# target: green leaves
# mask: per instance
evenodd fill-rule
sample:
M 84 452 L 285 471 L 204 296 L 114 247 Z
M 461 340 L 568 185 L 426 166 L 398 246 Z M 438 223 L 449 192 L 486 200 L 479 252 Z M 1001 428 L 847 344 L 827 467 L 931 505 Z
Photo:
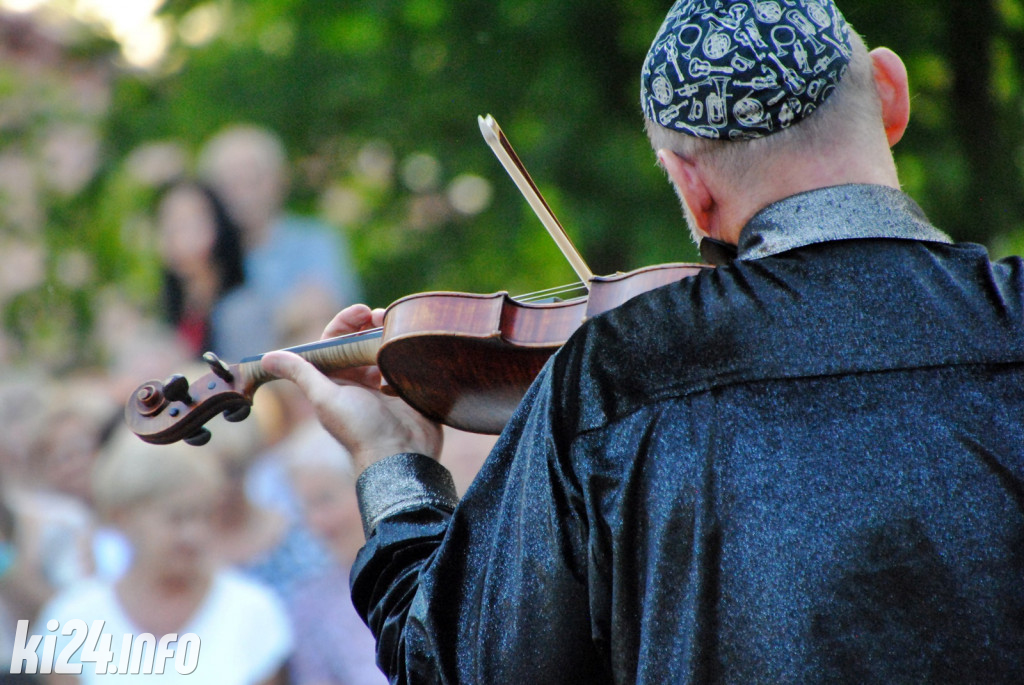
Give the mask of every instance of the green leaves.
M 72 323 L 47 325 L 49 332 L 88 326 L 92 304 L 107 286 L 127 286 L 137 300 L 155 302 L 153 246 L 143 238 L 151 187 L 134 176 L 129 159 L 156 144 L 174 144 L 183 152 L 186 172 L 203 141 L 224 124 L 243 119 L 268 126 L 281 134 L 295 163 L 292 209 L 327 215 L 350 240 L 370 304 L 383 305 L 406 293 L 436 289 L 531 291 L 573 279 L 573 273 L 478 134 L 476 115 L 494 114 L 596 274 L 657 263 L 696 260 L 675 196 L 645 141 L 638 101 L 639 69 L 669 0 L 499 0 L 483 3 L 442 0 L 373 0 L 339 3 L 305 0 L 168 0 L 161 9 L 174 37 L 165 63 L 153 72 L 113 72 L 110 107 L 84 114 L 75 105 L 72 74 L 111 47 L 100 38 L 71 42 L 44 78 L 30 79 L 10 66 L 0 65 L 0 156 L 9 166 L 42 160 L 42 140 L 67 123 L 87 123 L 102 132 L 102 164 L 85 190 L 72 198 L 39 193 L 35 215 L 55 254 L 84 254 L 93 265 L 88 282 L 58 286 L 76 293 L 57 313 Z M 1019 84 L 1024 63 L 1024 3 L 1018 0 L 959 3 L 948 0 L 840 0 L 840 7 L 871 45 L 888 44 L 907 60 L 913 93 L 911 129 L 895 151 L 906 188 L 941 227 L 957 237 L 1019 246 L 1024 212 L 1020 161 L 1024 147 L 1024 102 Z M 17 306 L 0 297 L 10 332 L 31 339 L 31 312 L 47 298 L 20 292 Z M 412 181 L 402 171 L 417 164 L 433 168 L 429 184 Z M 27 240 L 19 223 L 0 224 L 0 237 Z M 986 29 L 965 39 L 965 27 L 976 25 Z M 58 285 L 52 269 L 41 288 Z M 0 187 L 0 213 L 11 203 Z

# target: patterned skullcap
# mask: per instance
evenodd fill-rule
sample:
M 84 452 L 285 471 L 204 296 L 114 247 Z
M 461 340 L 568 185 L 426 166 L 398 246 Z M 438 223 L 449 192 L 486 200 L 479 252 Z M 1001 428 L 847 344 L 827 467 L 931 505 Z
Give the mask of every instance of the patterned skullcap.
M 849 26 L 831 0 L 677 0 L 670 10 L 647 55 L 642 74 L 641 95 L 643 110 L 648 118 L 666 128 L 709 139 L 739 140 L 760 137 L 782 130 L 810 115 L 833 91 L 845 73 L 852 54 Z

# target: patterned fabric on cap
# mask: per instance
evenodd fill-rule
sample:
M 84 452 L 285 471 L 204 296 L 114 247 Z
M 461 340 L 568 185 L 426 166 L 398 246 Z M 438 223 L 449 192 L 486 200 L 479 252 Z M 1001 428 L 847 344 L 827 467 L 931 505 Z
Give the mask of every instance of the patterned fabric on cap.
M 829 96 L 845 72 L 852 53 L 849 27 L 831 0 L 677 0 L 668 14 L 647 55 L 642 74 L 641 96 L 644 115 L 661 126 L 704 138 L 738 140 L 765 136 L 783 129 L 808 116 Z

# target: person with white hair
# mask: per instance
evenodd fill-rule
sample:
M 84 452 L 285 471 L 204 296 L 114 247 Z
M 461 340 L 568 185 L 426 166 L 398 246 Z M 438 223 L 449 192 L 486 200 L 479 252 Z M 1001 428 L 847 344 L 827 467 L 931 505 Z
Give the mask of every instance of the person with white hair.
M 242 123 L 227 126 L 208 140 L 199 153 L 198 173 L 217 193 L 242 232 L 246 286 L 247 291 L 256 294 L 250 301 L 261 304 L 256 311 L 239 309 L 223 315 L 238 314 L 217 322 L 219 329 L 234 331 L 231 340 L 239 342 L 216 352 L 231 362 L 303 339 L 293 340 L 313 317 L 319 325 L 325 312 L 359 301 L 360 286 L 344 235 L 340 230 L 319 220 L 284 211 L 290 188 L 288 158 L 280 137 L 266 128 Z
M 293 634 L 284 607 L 269 589 L 217 564 L 211 520 L 223 480 L 220 464 L 188 445 L 156 446 L 143 443 L 131 436 L 101 458 L 94 473 L 94 500 L 101 515 L 124 533 L 133 551 L 129 567 L 117 581 L 91 579 L 67 588 L 45 605 L 33 627 L 41 634 L 55 623 L 56 655 L 63 655 L 74 635 L 65 633 L 70 621 L 84 621 L 84 627 L 103 620 L 102 633 L 109 635 L 109 662 L 101 664 L 85 661 L 86 651 L 77 650 L 69 662 L 73 666 L 82 665 L 81 674 L 51 673 L 43 681 L 53 685 L 100 682 L 108 678 L 121 678 L 120 682 L 216 683 L 220 685 L 285 685 L 285 663 L 293 649 Z M 160 657 L 156 646 L 164 642 L 184 650 L 187 635 L 195 636 L 196 658 L 193 669 L 178 670 L 175 660 L 163 661 L 163 673 L 137 674 Z M 136 663 L 136 676 L 106 672 Z M 127 643 L 131 654 L 122 653 Z
M 293 685 L 383 685 L 387 680 L 376 666 L 373 635 L 357 614 L 347 591 L 350 569 L 364 541 L 362 525 L 355 494 L 355 471 L 349 454 L 316 421 L 310 421 L 289 438 L 284 457 L 288 477 L 297 495 L 306 524 L 325 544 L 332 554 L 335 563 L 320 575 L 304 583 L 289 606 L 296 634 L 300 636 L 291 663 L 290 673 Z

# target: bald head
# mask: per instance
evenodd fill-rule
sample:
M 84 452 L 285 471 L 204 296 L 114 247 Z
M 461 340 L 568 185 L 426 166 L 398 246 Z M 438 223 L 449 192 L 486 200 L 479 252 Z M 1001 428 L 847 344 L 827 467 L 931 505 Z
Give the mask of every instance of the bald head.
M 266 236 L 269 226 L 279 213 L 287 192 L 287 158 L 285 150 L 279 138 L 269 131 L 255 126 L 239 125 L 222 130 L 204 146 L 199 159 L 199 173 L 218 193 L 232 216 L 244 231 L 247 244 L 256 246 Z
M 903 134 L 909 115 L 906 73 L 897 55 L 883 48 L 869 53 L 859 37 L 852 35 L 853 52 L 848 70 L 827 102 L 802 121 L 772 135 L 751 140 L 731 141 L 706 140 L 674 131 L 647 120 L 650 139 L 695 224 L 691 226 L 696 237 L 708 236 L 735 243 L 744 224 L 759 210 L 773 202 L 804 191 L 848 183 L 868 183 L 900 187 L 890 148 Z

